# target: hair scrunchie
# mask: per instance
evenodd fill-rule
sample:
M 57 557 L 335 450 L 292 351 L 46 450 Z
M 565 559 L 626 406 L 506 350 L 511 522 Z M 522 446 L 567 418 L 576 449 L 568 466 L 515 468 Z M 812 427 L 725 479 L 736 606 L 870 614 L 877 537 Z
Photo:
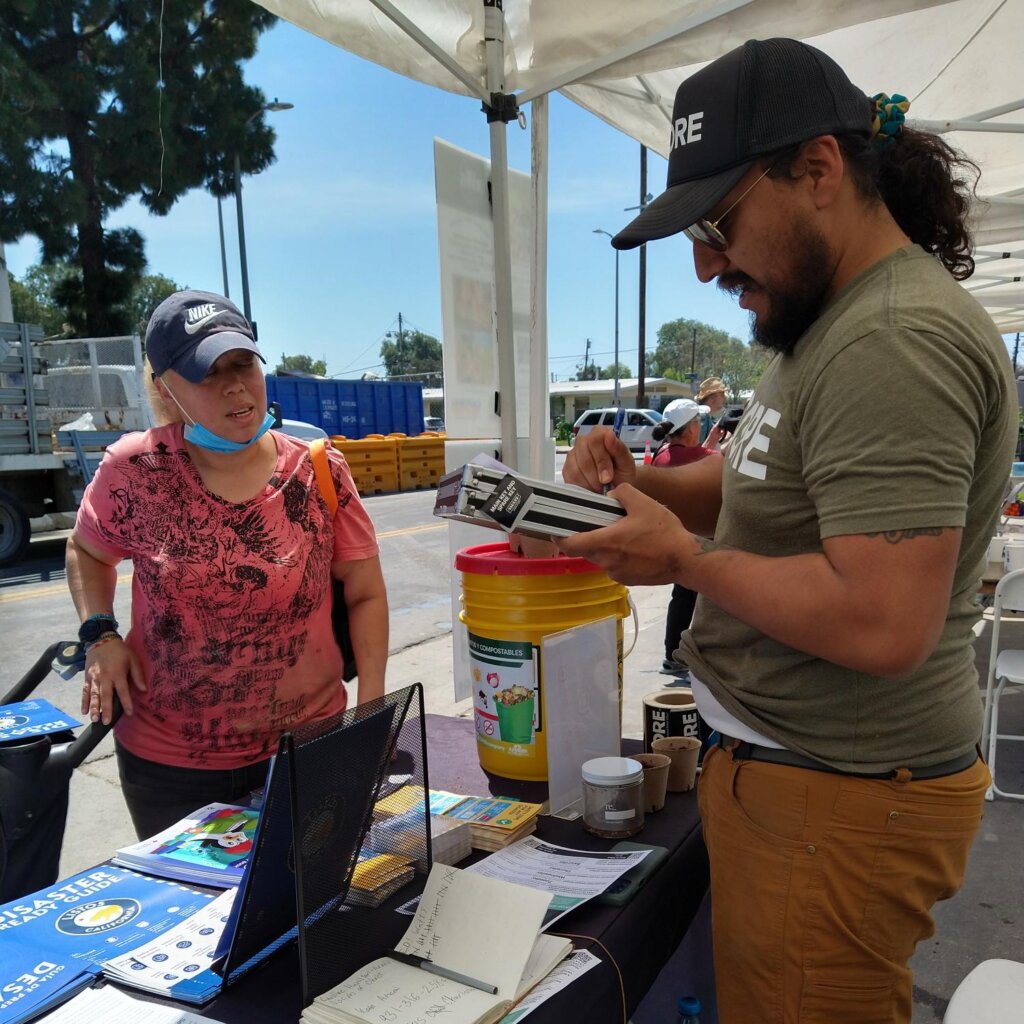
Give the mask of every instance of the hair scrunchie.
M 911 102 L 904 96 L 899 94 L 888 95 L 880 92 L 872 97 L 874 109 L 873 130 L 873 143 L 880 148 L 886 148 L 895 141 L 895 137 L 902 129 Z

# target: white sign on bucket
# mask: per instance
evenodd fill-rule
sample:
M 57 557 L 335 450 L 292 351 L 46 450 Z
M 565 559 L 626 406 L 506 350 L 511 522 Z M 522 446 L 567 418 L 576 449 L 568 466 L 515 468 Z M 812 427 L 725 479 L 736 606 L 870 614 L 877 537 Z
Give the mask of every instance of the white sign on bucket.
M 1008 540 L 1005 545 L 1003 557 L 1004 569 L 1007 573 L 1024 568 L 1024 540 Z

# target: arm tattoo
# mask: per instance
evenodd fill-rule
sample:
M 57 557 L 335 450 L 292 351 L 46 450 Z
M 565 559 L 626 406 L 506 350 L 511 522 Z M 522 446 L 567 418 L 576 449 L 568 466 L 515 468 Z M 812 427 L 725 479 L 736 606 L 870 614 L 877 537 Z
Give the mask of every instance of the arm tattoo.
M 939 536 L 943 533 L 945 528 L 939 527 L 931 527 L 929 528 L 919 528 L 871 533 L 865 535 L 870 538 L 883 537 L 889 544 L 896 544 L 902 541 L 916 538 L 922 536 Z

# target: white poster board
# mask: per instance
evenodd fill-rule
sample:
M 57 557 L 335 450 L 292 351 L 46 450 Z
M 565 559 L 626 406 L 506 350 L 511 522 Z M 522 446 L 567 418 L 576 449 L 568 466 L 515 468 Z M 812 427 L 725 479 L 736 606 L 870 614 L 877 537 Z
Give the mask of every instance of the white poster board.
M 593 757 L 620 755 L 621 738 L 617 629 L 617 618 L 610 617 L 544 636 L 541 643 L 542 680 L 548 765 L 548 783 L 551 814 L 571 816 L 578 812 L 582 796 L 581 765 Z
M 449 438 L 488 438 L 501 436 L 501 423 L 494 404 L 499 387 L 495 323 L 493 223 L 490 202 L 490 161 L 435 138 L 434 147 L 442 315 L 445 422 Z M 518 436 L 528 436 L 530 395 L 529 350 L 531 188 L 529 174 L 509 170 L 510 242 Z

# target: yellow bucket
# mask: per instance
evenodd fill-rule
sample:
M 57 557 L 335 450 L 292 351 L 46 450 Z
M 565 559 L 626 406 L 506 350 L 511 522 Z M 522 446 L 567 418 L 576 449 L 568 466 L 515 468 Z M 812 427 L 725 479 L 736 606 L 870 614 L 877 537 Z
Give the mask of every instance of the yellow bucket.
M 506 542 L 469 547 L 458 552 L 454 567 L 462 573 L 462 607 L 459 618 L 467 627 L 473 686 L 474 715 L 480 763 L 484 770 L 509 779 L 547 780 L 543 671 L 539 654 L 543 636 L 612 616 L 617 618 L 617 665 L 620 700 L 622 689 L 623 636 L 622 621 L 629 613 L 628 589 L 612 581 L 603 570 L 579 557 L 529 558 L 511 551 Z

